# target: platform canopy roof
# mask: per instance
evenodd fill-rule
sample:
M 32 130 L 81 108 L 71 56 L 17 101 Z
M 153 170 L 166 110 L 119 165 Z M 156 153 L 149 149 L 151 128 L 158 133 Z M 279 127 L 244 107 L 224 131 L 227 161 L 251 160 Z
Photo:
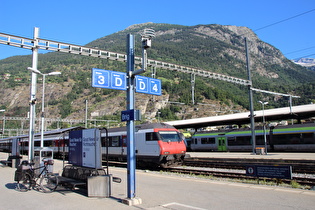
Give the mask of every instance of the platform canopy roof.
M 226 115 L 215 116 L 183 120 L 169 121 L 164 123 L 169 124 L 179 129 L 184 128 L 199 128 L 211 126 L 227 125 L 238 124 L 236 125 L 250 124 L 250 112 L 239 113 Z M 283 120 L 296 119 L 300 120 L 315 117 L 315 104 L 310 104 L 308 105 L 304 105 L 272 109 L 265 109 L 264 111 L 265 121 L 278 121 Z M 255 122 L 262 122 L 263 116 L 263 110 L 254 111 L 255 117 Z

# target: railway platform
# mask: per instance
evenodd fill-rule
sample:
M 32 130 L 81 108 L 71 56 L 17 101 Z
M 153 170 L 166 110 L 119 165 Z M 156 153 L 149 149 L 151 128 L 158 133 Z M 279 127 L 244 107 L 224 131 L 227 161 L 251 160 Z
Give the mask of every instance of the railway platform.
M 234 159 L 276 159 L 281 160 L 279 159 L 286 160 L 314 160 L 315 162 L 315 153 L 279 153 L 271 152 L 266 155 L 253 155 L 252 153 L 248 152 L 187 152 L 186 154 L 190 156 L 192 158 L 211 158 Z
M 92 209 L 132 209 L 164 210 L 166 209 L 180 210 L 226 209 L 314 209 L 315 203 L 315 191 L 286 188 L 282 187 L 246 184 L 213 180 L 202 178 L 195 178 L 183 175 L 171 174 L 141 170 L 136 170 L 136 196 L 142 199 L 142 204 L 133 206 L 128 206 L 120 201 L 127 197 L 127 172 L 125 168 L 117 168 L 111 167 L 109 170 L 111 174 L 122 179 L 122 183 L 112 183 L 112 193 L 110 198 L 103 198 L 89 197 L 82 191 L 74 191 L 60 190 L 50 193 L 43 193 L 33 190 L 26 192 L 20 192 L 15 190 L 14 175 L 15 169 L 5 166 L 0 166 L 0 197 L 1 209 L 15 210 L 16 209 L 30 209 L 34 210 L 45 209 L 52 209 L 56 210 L 73 209 L 81 210 Z M 63 166 L 63 162 L 55 159 L 54 170 L 55 173 L 60 173 Z M 8 154 L 4 153 L 0 153 L 0 159 L 6 159 Z

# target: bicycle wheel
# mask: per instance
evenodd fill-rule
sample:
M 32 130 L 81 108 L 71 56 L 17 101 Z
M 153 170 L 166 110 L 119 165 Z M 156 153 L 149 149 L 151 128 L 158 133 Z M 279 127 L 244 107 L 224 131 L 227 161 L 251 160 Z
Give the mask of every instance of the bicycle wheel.
M 31 189 L 32 184 L 32 180 L 31 175 L 27 173 L 23 173 L 22 176 L 21 180 L 17 182 L 16 190 L 23 192 L 25 192 Z
M 50 173 L 46 173 L 48 174 L 45 174 L 40 177 L 40 181 L 39 183 L 41 191 L 45 193 L 49 193 L 53 191 L 57 188 L 57 179 L 55 175 Z

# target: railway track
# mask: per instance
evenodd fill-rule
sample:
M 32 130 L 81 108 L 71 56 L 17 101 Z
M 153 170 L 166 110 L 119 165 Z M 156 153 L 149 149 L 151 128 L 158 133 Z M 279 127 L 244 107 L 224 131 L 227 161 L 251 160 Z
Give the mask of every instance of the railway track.
M 285 183 L 290 185 L 293 181 L 301 185 L 315 188 L 315 171 L 314 169 L 315 165 L 314 161 L 300 160 L 262 160 L 254 159 L 256 160 L 249 159 L 237 160 L 233 159 L 209 158 L 189 158 L 184 161 L 184 166 L 163 169 L 167 172 L 185 174 L 199 176 L 206 176 L 210 177 L 223 178 L 253 181 L 258 183 L 261 182 L 273 182 L 277 184 Z M 292 165 L 292 179 L 280 179 L 260 177 L 246 176 L 246 165 Z M 109 164 L 111 166 L 123 167 L 127 167 L 127 163 L 118 162 L 110 161 Z

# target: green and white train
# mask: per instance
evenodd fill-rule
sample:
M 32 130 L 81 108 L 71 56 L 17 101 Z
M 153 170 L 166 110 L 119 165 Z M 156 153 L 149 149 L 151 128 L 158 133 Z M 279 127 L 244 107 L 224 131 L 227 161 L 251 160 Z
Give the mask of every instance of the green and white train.
M 300 124 L 285 126 L 272 126 L 266 129 L 267 151 L 300 152 L 315 152 L 315 123 L 310 123 L 308 124 Z M 191 151 L 252 151 L 252 143 L 251 136 L 252 134 L 250 129 L 231 129 L 227 130 L 203 131 L 194 133 L 190 146 Z M 263 127 L 255 128 L 256 147 L 264 147 L 265 145 Z

